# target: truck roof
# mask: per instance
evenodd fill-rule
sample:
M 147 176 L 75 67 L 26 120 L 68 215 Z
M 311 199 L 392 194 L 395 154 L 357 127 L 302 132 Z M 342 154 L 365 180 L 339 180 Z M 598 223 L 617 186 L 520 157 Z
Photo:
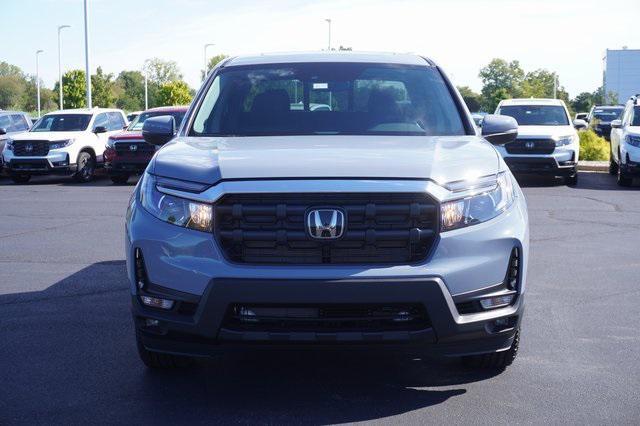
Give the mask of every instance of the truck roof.
M 187 111 L 189 107 L 188 105 L 182 105 L 178 106 L 166 106 L 150 108 L 142 112 L 164 112 L 183 111 Z
M 512 99 L 508 99 L 500 101 L 500 106 L 519 105 L 546 105 L 565 106 L 565 102 L 559 99 L 543 98 L 516 98 Z
M 47 115 L 71 114 L 85 114 L 90 115 L 103 112 L 122 112 L 122 110 L 113 108 L 100 108 L 96 107 L 96 108 L 87 109 L 89 108 L 68 109 L 55 111 L 53 111 L 46 114 Z
M 433 62 L 419 55 L 407 53 L 362 52 L 346 51 L 322 51 L 318 52 L 273 53 L 260 54 L 249 56 L 240 56 L 231 58 L 224 66 L 260 65 L 286 63 L 325 62 L 364 63 L 376 63 L 427 66 L 433 65 Z

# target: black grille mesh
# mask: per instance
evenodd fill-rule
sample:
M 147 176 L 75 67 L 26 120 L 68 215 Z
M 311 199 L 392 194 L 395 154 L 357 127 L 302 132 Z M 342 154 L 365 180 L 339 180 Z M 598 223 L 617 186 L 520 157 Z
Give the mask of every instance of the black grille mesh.
M 344 193 L 340 194 L 232 194 L 224 196 L 215 206 L 216 235 L 226 256 L 232 261 L 244 263 L 293 264 L 403 263 L 418 261 L 426 257 L 437 236 L 439 215 L 436 202 L 423 193 Z M 344 211 L 346 224 L 343 237 L 333 240 L 317 240 L 310 237 L 307 232 L 305 223 L 306 213 L 315 208 L 336 208 Z
M 46 156 L 49 152 L 49 141 L 33 140 L 23 140 L 21 141 L 14 141 L 14 154 L 17 156 Z
M 505 145 L 506 151 L 510 154 L 550 154 L 554 152 L 555 148 L 555 141 L 551 139 L 516 139 L 516 140 Z

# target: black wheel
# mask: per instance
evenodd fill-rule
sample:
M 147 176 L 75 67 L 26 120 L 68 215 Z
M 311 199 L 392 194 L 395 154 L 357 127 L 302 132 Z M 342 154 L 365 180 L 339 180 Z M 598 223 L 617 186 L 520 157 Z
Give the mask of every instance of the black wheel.
M 505 351 L 485 354 L 466 356 L 462 358 L 463 364 L 468 367 L 475 368 L 490 369 L 503 370 L 512 364 L 516 357 L 518 352 L 520 336 L 520 330 L 517 330 L 511 347 Z
M 20 173 L 11 173 L 10 176 L 11 180 L 15 183 L 20 184 L 26 183 L 30 180 L 31 176 L 32 175 Z
M 610 175 L 615 176 L 618 172 L 618 165 L 615 161 L 613 157 L 613 154 L 611 148 L 610 149 L 609 169 L 608 171 Z
M 165 369 L 182 368 L 190 366 L 193 362 L 193 359 L 185 356 L 180 356 L 169 354 L 155 352 L 147 350 L 142 343 L 137 332 L 136 333 L 136 340 L 139 357 L 148 368 L 155 369 Z
M 94 176 L 96 166 L 96 162 L 94 157 L 89 153 L 85 151 L 79 153 L 77 164 L 78 169 L 74 176 L 77 182 L 88 182 L 92 180 Z
M 126 184 L 129 178 L 129 175 L 111 175 L 110 177 L 113 183 L 116 184 Z
M 572 174 L 572 175 L 565 177 L 565 184 L 568 186 L 576 186 L 578 182 L 578 175 L 577 171 Z
M 628 187 L 632 185 L 632 178 L 626 175 L 626 174 L 622 169 L 622 167 L 618 167 L 617 174 L 617 184 L 620 186 L 624 187 Z

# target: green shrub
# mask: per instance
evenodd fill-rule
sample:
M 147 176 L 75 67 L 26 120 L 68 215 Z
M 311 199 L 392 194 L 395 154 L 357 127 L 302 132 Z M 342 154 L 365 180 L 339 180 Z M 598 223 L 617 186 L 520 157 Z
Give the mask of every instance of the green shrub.
M 595 161 L 609 161 L 610 149 L 609 143 L 603 138 L 599 136 L 591 130 L 579 131 L 580 145 L 580 151 L 579 158 L 580 160 Z

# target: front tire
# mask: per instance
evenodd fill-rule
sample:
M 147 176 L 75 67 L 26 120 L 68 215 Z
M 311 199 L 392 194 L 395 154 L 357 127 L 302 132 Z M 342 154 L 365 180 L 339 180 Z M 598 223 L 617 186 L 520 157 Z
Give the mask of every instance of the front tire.
M 465 366 L 477 369 L 485 369 L 504 370 L 513 363 L 517 356 L 520 338 L 520 331 L 519 328 L 516 332 L 512 345 L 508 350 L 504 351 L 485 354 L 466 356 L 462 358 L 462 361 Z
M 13 182 L 17 184 L 22 184 L 26 183 L 30 180 L 31 176 L 32 175 L 20 173 L 12 173 L 11 172 L 10 177 Z
M 113 175 L 109 177 L 111 178 L 111 179 L 114 184 L 120 184 L 120 185 L 128 183 L 129 175 Z
M 622 187 L 630 187 L 632 184 L 632 178 L 628 176 L 627 175 L 622 169 L 623 168 L 619 166 L 617 172 L 617 184 Z
M 618 171 L 618 164 L 615 162 L 611 148 L 610 149 L 609 169 L 609 174 L 613 176 L 617 175 Z
M 151 369 L 167 369 L 182 368 L 190 366 L 193 362 L 193 359 L 185 356 L 180 356 L 156 352 L 151 351 L 145 348 L 137 332 L 136 333 L 136 341 L 138 353 L 140 358 L 145 365 L 147 367 Z
M 76 181 L 82 183 L 90 182 L 94 177 L 96 163 L 95 159 L 89 152 L 83 151 L 78 155 L 77 165 L 78 169 L 74 176 Z
M 578 175 L 577 171 L 572 174 L 572 175 L 565 177 L 565 184 L 572 187 L 577 185 L 578 183 Z

